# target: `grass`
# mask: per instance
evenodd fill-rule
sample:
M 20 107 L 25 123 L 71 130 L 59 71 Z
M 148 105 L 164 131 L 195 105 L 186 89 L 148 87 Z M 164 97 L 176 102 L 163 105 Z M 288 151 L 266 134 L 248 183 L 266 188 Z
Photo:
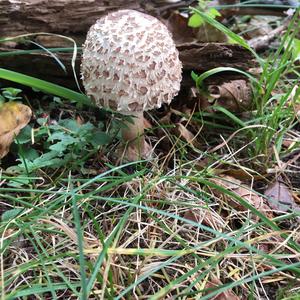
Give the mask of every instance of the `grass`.
M 154 293 L 151 299 L 158 299 L 162 293 L 166 296 L 176 285 L 185 286 L 191 276 L 195 279 L 181 293 L 197 291 L 197 283 L 211 272 L 220 272 L 218 265 L 224 264 L 231 256 L 237 258 L 237 273 L 247 271 L 248 275 L 241 281 L 233 281 L 237 286 L 285 269 L 298 273 L 299 263 L 284 264 L 280 259 L 284 258 L 289 259 L 288 245 L 283 245 L 275 252 L 270 255 L 258 249 L 257 244 L 262 244 L 270 239 L 270 234 L 279 237 L 282 231 L 276 231 L 264 220 L 254 225 L 245 215 L 232 211 L 229 215 L 239 214 L 238 219 L 244 219 L 245 223 L 241 228 L 233 230 L 228 222 L 230 218 L 223 220 L 213 208 L 218 204 L 208 200 L 200 200 L 210 197 L 203 188 L 203 183 L 210 184 L 198 174 L 194 177 L 182 176 L 175 181 L 174 176 L 146 176 L 143 170 L 132 175 L 119 173 L 127 166 L 121 166 L 110 170 L 89 180 L 78 180 L 70 178 L 57 183 L 59 188 L 54 187 L 42 189 L 31 187 L 24 189 L 16 189 L 18 193 L 23 193 L 23 197 L 11 199 L 10 194 L 14 195 L 16 190 L 7 188 L 0 189 L 2 199 L 14 207 L 23 207 L 22 211 L 9 222 L 2 234 L 6 237 L 2 246 L 3 254 L 17 246 L 22 248 L 22 243 L 29 243 L 26 248 L 33 248 L 36 254 L 29 258 L 25 253 L 17 251 L 2 260 L 7 263 L 8 258 L 23 261 L 17 273 L 14 267 L 7 268 L 3 277 L 6 286 L 12 285 L 21 275 L 32 283 L 28 288 L 26 282 L 6 295 L 6 299 L 17 297 L 23 297 L 28 294 L 50 293 L 54 295 L 57 290 L 72 290 L 75 295 L 84 299 L 84 294 L 92 295 L 105 284 L 107 291 L 105 298 L 121 299 L 121 296 L 140 288 L 138 283 L 153 277 L 162 280 L 161 285 L 166 280 L 165 276 L 174 269 L 179 272 L 177 280 L 172 279 L 164 289 L 157 290 L 158 286 L 154 285 L 151 289 Z M 211 222 L 215 223 L 216 229 L 180 217 L 187 211 L 200 207 L 211 214 Z M 170 194 L 175 191 L 177 195 L 173 201 L 162 199 L 152 200 L 153 190 L 164 191 L 168 185 Z M 121 182 L 126 183 L 126 187 L 131 190 L 126 197 L 113 197 L 111 193 Z M 272 271 L 253 274 L 252 264 L 262 265 L 262 260 L 264 265 L 273 266 Z M 249 238 L 253 231 L 261 231 L 260 240 L 256 241 Z M 136 192 L 132 185 L 138 183 L 142 189 Z M 114 228 L 102 228 L 104 221 Z M 112 280 L 116 276 L 122 281 L 118 284 Z M 86 284 L 83 274 L 87 273 L 89 280 Z M 219 287 L 220 290 L 232 287 L 228 285 Z M 179 276 L 184 269 L 189 270 L 186 274 Z M 119 269 L 119 259 L 125 267 Z M 109 289 L 110 285 L 115 286 L 115 292 Z M 148 177 L 149 181 L 145 186 L 143 182 Z M 183 186 L 181 181 L 188 181 L 187 185 Z M 161 208 L 159 206 L 169 207 L 166 211 Z M 128 287 L 123 292 L 119 287 Z M 285 219 L 294 217 L 290 213 Z M 120 176 L 112 176 L 116 171 Z M 77 287 L 87 287 L 81 291 Z M 81 222 L 78 214 L 81 210 Z M 186 263 L 184 258 L 190 256 Z M 46 278 L 51 273 L 51 278 Z
M 118 131 L 122 123 L 119 116 L 111 116 L 109 112 L 96 111 L 84 95 L 41 80 L 6 70 L 0 69 L 0 78 L 20 83 L 59 97 L 43 96 L 45 101 L 40 101 L 40 93 L 27 92 L 33 97 L 29 102 L 34 107 L 37 119 L 18 136 L 12 151 L 18 161 L 12 163 L 9 157 L 3 160 L 0 176 L 0 286 L 2 299 L 141 299 L 210 299 L 221 293 L 223 298 L 236 294 L 240 298 L 297 299 L 300 273 L 298 212 L 291 210 L 283 214 L 270 215 L 248 199 L 265 199 L 260 184 L 267 185 L 274 179 L 267 171 L 280 167 L 280 159 L 299 147 L 299 132 L 293 107 L 300 100 L 296 80 L 287 81 L 289 76 L 298 72 L 294 64 L 292 41 L 296 37 L 300 21 L 294 16 L 278 50 L 265 59 L 258 57 L 263 71 L 258 83 L 254 83 L 256 108 L 248 120 L 219 106 L 219 114 L 197 112 L 191 117 L 180 114 L 186 127 L 196 127 L 199 131 L 196 139 L 200 147 L 194 147 L 175 131 L 176 123 L 170 121 L 167 125 L 151 129 L 149 136 L 153 145 L 157 145 L 162 157 L 115 166 L 114 154 L 119 138 Z M 244 40 L 200 11 L 193 10 L 208 22 L 226 33 L 229 37 L 249 49 Z M 226 69 L 216 69 L 196 78 L 199 88 L 203 79 Z M 238 184 L 233 186 L 231 177 L 223 176 L 237 171 Z M 300 185 L 292 184 L 291 190 L 299 200 Z M 286 176 L 295 169 L 287 167 L 277 171 Z M 283 143 L 292 138 L 293 147 L 284 148 Z M 238 192 L 237 187 L 247 187 L 247 196 Z M 83 124 L 74 121 L 76 115 L 88 121 Z M 64 98 L 80 104 L 77 108 Z M 33 135 L 36 143 L 31 144 Z

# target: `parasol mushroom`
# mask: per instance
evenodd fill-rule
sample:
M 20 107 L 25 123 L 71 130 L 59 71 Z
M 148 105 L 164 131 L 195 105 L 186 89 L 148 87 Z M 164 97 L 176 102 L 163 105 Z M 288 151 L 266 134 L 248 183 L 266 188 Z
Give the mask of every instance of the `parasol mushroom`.
M 164 103 L 170 103 L 174 96 L 176 96 L 180 88 L 181 74 L 182 65 L 178 57 L 178 53 L 170 32 L 164 24 L 154 17 L 132 10 L 119 10 L 108 14 L 100 18 L 90 29 L 83 47 L 81 70 L 83 82 L 87 95 L 91 97 L 99 107 L 108 108 L 133 117 L 133 122 L 127 121 L 126 126 L 122 130 L 122 137 L 130 149 L 126 158 L 130 160 L 149 157 L 151 150 L 144 137 L 144 123 L 143 112 L 151 109 L 158 108 Z

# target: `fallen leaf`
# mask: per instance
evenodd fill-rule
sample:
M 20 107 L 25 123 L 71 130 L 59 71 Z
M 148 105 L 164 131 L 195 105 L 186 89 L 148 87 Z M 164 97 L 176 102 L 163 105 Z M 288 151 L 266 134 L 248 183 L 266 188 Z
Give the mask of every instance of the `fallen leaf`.
M 246 31 L 244 35 L 244 37 L 248 40 L 256 38 L 261 38 L 262 36 L 266 36 L 270 34 L 271 33 L 273 29 L 271 25 L 270 24 L 270 19 L 271 19 L 275 18 L 272 16 L 252 16 L 250 20 L 246 23 L 242 25 L 243 29 L 250 28 L 252 29 L 250 30 L 244 30 Z
M 265 203 L 263 198 L 258 195 L 247 186 L 242 184 L 241 181 L 233 177 L 224 175 L 219 178 L 210 179 L 211 181 L 220 186 L 235 193 L 237 195 L 242 198 L 267 217 L 272 219 L 273 217 L 272 209 Z M 248 209 L 242 205 L 236 200 L 224 193 L 223 193 L 216 189 L 213 189 L 214 193 L 218 196 L 223 198 L 228 204 L 238 210 L 243 211 Z
M 193 30 L 192 28 L 188 26 L 188 19 L 182 15 L 175 12 L 170 15 L 170 16 L 166 22 L 166 24 L 169 29 L 172 33 L 173 38 L 176 44 L 176 45 L 190 43 L 194 41 L 195 39 L 194 35 Z
M 230 80 L 232 81 L 222 83 L 221 85 L 210 85 L 207 87 L 211 97 L 215 100 L 215 104 L 219 105 L 227 109 L 232 112 L 238 112 L 245 111 L 250 109 L 252 105 L 252 93 L 250 85 L 246 80 Z
M 287 137 L 288 138 L 284 138 L 282 142 L 283 147 L 288 148 L 286 149 L 291 149 L 297 142 L 297 140 L 290 139 Z M 299 107 L 300 109 L 300 106 Z
M 264 179 L 264 177 L 262 175 L 258 174 L 253 174 L 249 172 L 242 168 L 238 168 L 236 169 L 215 169 L 214 173 L 217 174 L 221 174 L 229 176 L 236 178 L 238 178 L 243 181 L 255 179 L 259 180 L 260 179 Z
M 191 221 L 198 223 L 203 224 L 214 229 L 218 231 L 222 231 L 225 227 L 226 226 L 225 222 L 221 217 L 217 218 L 209 209 L 201 208 L 203 209 L 193 208 L 188 210 L 184 213 L 184 218 Z
M 227 17 L 231 17 L 235 15 L 237 11 L 239 11 L 240 7 L 239 9 L 240 4 L 239 6 L 240 1 L 238 0 L 220 0 L 216 2 L 220 5 L 224 5 L 224 8 L 226 9 L 220 10 L 220 11 L 222 15 L 223 16 L 227 18 Z
M 0 108 L 0 159 L 4 157 L 9 151 L 9 148 L 15 137 L 15 136 L 19 134 L 20 130 L 28 124 L 31 118 L 32 114 L 31 109 L 27 106 L 23 104 L 15 102 L 8 102 L 3 104 Z
M 178 123 L 177 122 L 176 127 L 177 131 L 178 129 L 179 137 L 181 137 L 190 144 L 190 145 L 195 146 L 195 137 L 193 133 L 187 129 L 188 128 L 183 125 L 184 124 Z
M 173 38 L 177 46 L 184 44 L 190 44 L 194 42 L 200 42 L 204 43 L 211 42 L 227 42 L 228 38 L 225 34 L 210 24 L 204 23 L 197 27 L 193 28 L 188 25 L 190 19 L 176 12 L 171 14 L 166 23 L 167 27 L 169 28 L 172 33 Z
M 271 208 L 277 211 L 286 212 L 289 210 L 294 210 L 297 206 L 299 210 L 299 207 L 295 202 L 293 198 L 292 194 L 286 185 L 282 182 L 282 178 L 279 177 L 278 179 L 267 188 L 264 194 L 268 197 L 268 203 Z
M 227 291 L 222 292 L 211 298 L 209 299 L 218 300 L 238 300 L 240 299 L 231 289 L 225 290 Z M 211 277 L 210 281 L 207 282 L 205 286 L 206 289 L 213 289 L 219 287 L 220 287 L 224 284 L 215 276 L 211 275 Z M 208 294 L 209 296 L 209 293 Z
M 61 231 L 69 238 L 69 242 L 76 244 L 78 243 L 78 240 L 77 235 L 75 230 L 62 220 L 59 219 L 54 217 L 51 217 L 51 219 L 46 219 L 46 218 L 39 220 L 39 222 L 51 225 L 52 226 L 59 231 Z M 99 247 L 99 243 L 97 239 L 95 239 L 95 237 L 91 235 L 87 236 L 83 236 L 83 245 L 88 248 Z

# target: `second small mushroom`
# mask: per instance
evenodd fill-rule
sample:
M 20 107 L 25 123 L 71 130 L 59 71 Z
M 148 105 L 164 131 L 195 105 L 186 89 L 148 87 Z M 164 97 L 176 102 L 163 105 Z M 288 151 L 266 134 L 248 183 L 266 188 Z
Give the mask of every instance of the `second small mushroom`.
M 135 160 L 141 158 L 148 158 L 151 152 L 151 147 L 144 139 L 144 121 L 143 112 L 151 109 L 158 108 L 164 103 L 170 103 L 174 96 L 176 96 L 180 88 L 182 64 L 179 59 L 177 50 L 170 32 L 163 23 L 154 17 L 132 10 L 119 10 L 108 14 L 100 18 L 90 29 L 83 47 L 81 70 L 83 82 L 87 95 L 91 97 L 98 106 L 113 109 L 125 115 L 132 116 L 132 123 L 128 121 L 122 131 L 123 140 L 128 143 L 126 156 L 127 160 Z

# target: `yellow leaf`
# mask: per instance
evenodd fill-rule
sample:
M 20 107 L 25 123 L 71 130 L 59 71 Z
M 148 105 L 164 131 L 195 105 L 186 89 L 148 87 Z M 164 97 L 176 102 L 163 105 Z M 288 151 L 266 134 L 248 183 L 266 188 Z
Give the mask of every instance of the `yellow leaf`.
M 31 109 L 27 106 L 23 104 L 14 102 L 8 102 L 0 106 L 0 159 L 4 157 L 8 153 L 10 145 L 13 141 L 15 136 L 19 134 L 20 130 L 28 124 L 31 118 L 32 114 Z

